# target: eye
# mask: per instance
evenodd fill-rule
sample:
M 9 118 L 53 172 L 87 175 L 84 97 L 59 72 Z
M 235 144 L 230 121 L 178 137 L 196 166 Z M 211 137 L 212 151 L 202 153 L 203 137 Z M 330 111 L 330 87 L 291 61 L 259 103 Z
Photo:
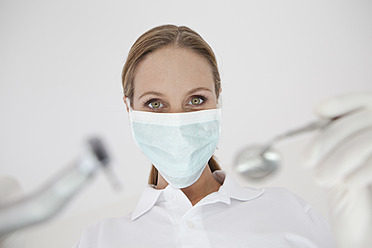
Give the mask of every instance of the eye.
M 195 105 L 201 105 L 204 101 L 203 97 L 199 96 L 195 97 L 193 97 L 188 104 Z
M 146 103 L 147 106 L 151 108 L 156 109 L 163 107 L 163 105 L 160 101 L 156 100 L 152 100 L 152 101 Z

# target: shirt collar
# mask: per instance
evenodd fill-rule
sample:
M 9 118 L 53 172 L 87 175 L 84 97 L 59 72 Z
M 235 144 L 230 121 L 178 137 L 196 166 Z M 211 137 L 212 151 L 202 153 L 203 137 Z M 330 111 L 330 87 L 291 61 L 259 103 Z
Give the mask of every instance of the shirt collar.
M 160 195 L 163 191 L 165 189 L 159 190 L 155 189 L 152 185 L 147 185 L 144 190 L 138 203 L 135 209 L 132 214 L 132 220 L 134 220 L 151 209 L 154 206 L 158 199 Z
M 216 202 L 222 202 L 227 204 L 231 204 L 231 199 L 235 199 L 241 201 L 248 201 L 253 200 L 259 197 L 264 193 L 264 189 L 258 189 L 242 187 L 236 182 L 228 175 L 224 171 L 218 170 L 213 173 L 213 175 L 218 182 L 222 184 L 218 191 L 211 194 L 207 196 L 195 205 L 195 207 Z M 132 214 L 132 220 L 136 219 L 151 209 L 156 203 L 159 199 L 159 197 L 164 191 L 168 191 L 170 186 L 168 185 L 165 189 L 157 190 L 152 185 L 147 185 L 143 192 L 139 201 L 135 209 Z M 178 189 L 171 189 L 174 190 L 180 190 Z
M 222 184 L 218 192 L 219 193 L 223 195 L 227 195 L 230 198 L 242 201 L 248 201 L 256 199 L 264 193 L 264 189 L 258 189 L 246 187 L 243 187 L 236 182 L 234 179 L 223 171 L 219 170 L 213 173 L 213 174 L 217 181 L 221 183 Z

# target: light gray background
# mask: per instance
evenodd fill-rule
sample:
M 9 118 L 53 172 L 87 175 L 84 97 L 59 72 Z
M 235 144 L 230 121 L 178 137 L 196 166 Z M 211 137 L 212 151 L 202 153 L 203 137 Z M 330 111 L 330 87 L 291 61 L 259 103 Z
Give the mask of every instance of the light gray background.
M 258 187 L 269 185 L 286 187 L 303 197 L 326 216 L 328 211 L 321 190 L 315 186 L 309 172 L 301 167 L 302 155 L 312 135 L 308 135 L 282 143 L 278 147 L 285 157 L 285 164 L 277 174 L 265 181 L 258 183 L 245 182 L 232 171 L 231 167 L 235 154 L 245 145 L 266 141 L 275 135 L 313 120 L 312 107 L 318 100 L 344 93 L 372 90 L 372 1 L 199 1 L 193 0 L 183 1 L 171 0 L 149 1 L 52 1 L 0 0 L 0 106 L 1 119 L 0 138 L 0 173 L 11 175 L 19 180 L 26 193 L 32 192 L 76 158 L 83 142 L 88 136 L 98 134 L 104 138 L 113 158 L 113 166 L 125 186 L 122 192 L 114 194 L 103 175 L 99 175 L 56 219 L 33 229 L 26 235 L 27 247 L 49 247 L 52 239 L 54 247 L 70 247 L 85 226 L 101 218 L 125 214 L 133 208 L 147 180 L 150 164 L 133 143 L 123 102 L 120 73 L 130 47 L 138 36 L 152 27 L 168 23 L 188 26 L 200 33 L 213 48 L 217 56 L 222 77 L 223 97 L 223 132 L 217 154 L 222 167 L 243 184 Z

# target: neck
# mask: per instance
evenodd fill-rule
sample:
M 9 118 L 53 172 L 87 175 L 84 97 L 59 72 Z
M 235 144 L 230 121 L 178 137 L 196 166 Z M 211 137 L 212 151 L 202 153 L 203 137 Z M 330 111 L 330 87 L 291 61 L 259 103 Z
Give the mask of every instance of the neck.
M 221 185 L 214 177 L 208 165 L 207 165 L 199 179 L 193 184 L 191 186 L 184 188 L 181 189 L 183 193 L 187 196 L 191 203 L 194 205 L 206 196 L 214 192 L 218 191 Z M 158 173 L 158 177 L 157 188 L 160 189 L 164 189 L 168 184 L 165 180 L 161 175 L 162 174 Z

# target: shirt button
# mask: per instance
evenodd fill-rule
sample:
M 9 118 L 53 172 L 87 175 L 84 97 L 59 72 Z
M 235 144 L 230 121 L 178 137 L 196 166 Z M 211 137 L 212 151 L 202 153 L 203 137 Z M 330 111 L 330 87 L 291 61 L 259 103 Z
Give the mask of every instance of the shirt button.
M 187 223 L 188 228 L 193 229 L 195 228 L 195 224 L 193 222 L 189 221 L 185 222 Z

